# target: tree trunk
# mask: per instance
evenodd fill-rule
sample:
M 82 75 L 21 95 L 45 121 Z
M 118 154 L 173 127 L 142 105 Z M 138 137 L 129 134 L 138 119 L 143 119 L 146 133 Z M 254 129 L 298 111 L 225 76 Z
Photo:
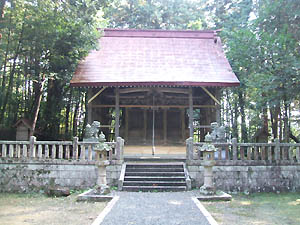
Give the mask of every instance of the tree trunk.
M 271 118 L 271 124 L 272 122 L 271 128 L 272 126 L 272 132 L 273 138 L 274 140 L 278 138 L 278 119 L 280 111 L 280 106 L 277 106 L 275 107 L 271 109 L 271 108 L 269 109 Z
M 288 104 L 285 100 L 284 105 L 284 116 L 283 120 L 284 124 L 284 142 L 288 143 L 289 141 L 289 132 L 290 128 L 289 130 L 288 117 Z
M 237 139 L 239 138 L 238 131 L 238 110 L 239 112 L 238 107 L 237 101 L 238 100 L 234 99 L 233 107 L 235 107 L 231 110 L 233 111 L 235 111 L 231 113 L 232 119 L 232 128 L 233 130 L 232 129 L 233 138 L 237 138 Z
M 260 140 L 267 143 L 268 141 L 268 133 L 269 135 L 268 126 L 269 128 L 268 123 L 268 108 L 266 108 L 268 107 L 264 108 L 262 114 L 263 112 L 262 118 L 263 116 L 263 126 L 262 131 L 265 136 L 264 135 L 264 140 Z
M 48 80 L 47 91 L 47 97 L 46 106 L 43 110 L 43 129 L 48 138 L 50 138 L 56 140 L 61 137 L 60 136 L 61 112 L 63 97 L 63 88 L 65 84 L 65 83 L 60 80 L 56 80 L 50 79 Z
M 241 90 L 239 92 L 238 98 L 239 96 L 239 102 L 241 118 L 241 141 L 245 143 L 248 143 L 248 138 L 246 122 L 245 107 L 245 103 L 244 96 Z
M 72 98 L 73 89 L 72 88 L 68 91 L 70 91 L 69 96 L 68 102 L 66 107 L 66 111 L 65 126 L 65 138 L 69 138 L 69 121 L 70 123 L 69 119 L 70 115 L 68 114 L 70 114 L 70 110 L 71 106 Z
M 279 119 L 279 124 L 280 128 L 279 131 L 279 139 L 281 143 L 283 139 L 283 127 L 282 114 L 282 110 L 280 106 Z
M 30 133 L 30 136 L 33 136 L 36 128 L 36 125 L 39 113 L 40 107 L 42 96 L 45 80 L 43 77 L 42 81 L 35 83 L 34 82 L 35 96 L 35 101 L 33 114 L 32 129 Z
M 84 120 L 83 127 L 81 135 L 81 140 L 84 136 L 85 130 L 85 128 L 88 122 L 88 109 L 87 111 L 88 107 L 88 92 L 86 91 L 84 99 L 85 104 L 81 106 L 84 107 L 84 110 L 81 111 L 84 111 Z
M 0 93 L 4 93 L 6 84 L 6 71 L 7 61 L 9 49 L 10 44 L 11 28 L 11 23 L 12 17 L 10 13 L 9 28 L 7 38 L 7 44 L 4 58 L 3 67 L 3 76 L 1 88 L 1 92 Z M 2 106 L 2 101 L 0 101 L 0 110 Z
M 24 30 L 24 19 L 26 15 L 24 12 L 24 16 L 21 30 L 18 42 L 13 60 L 12 67 L 11 71 L 10 72 L 9 83 L 6 94 L 5 94 L 1 110 L 0 115 L 0 125 L 4 120 L 4 115 L 8 101 L 10 94 L 11 96 L 13 82 L 16 69 L 17 64 L 17 60 L 20 52 Z
M 77 130 L 78 114 L 80 104 L 80 100 L 76 102 L 74 113 L 73 120 L 73 135 L 74 137 L 77 136 Z

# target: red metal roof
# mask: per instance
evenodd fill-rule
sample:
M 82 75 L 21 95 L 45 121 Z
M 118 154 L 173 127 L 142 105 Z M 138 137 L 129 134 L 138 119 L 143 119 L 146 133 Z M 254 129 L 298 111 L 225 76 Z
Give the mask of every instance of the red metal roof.
M 214 31 L 174 31 L 152 30 L 133 30 L 105 29 L 103 37 L 99 40 L 100 50 L 91 52 L 79 65 L 71 81 L 71 86 L 86 86 L 90 87 L 99 86 L 151 86 L 155 85 L 182 86 L 235 86 L 239 85 L 239 81 L 233 72 L 222 50 L 220 40 Z

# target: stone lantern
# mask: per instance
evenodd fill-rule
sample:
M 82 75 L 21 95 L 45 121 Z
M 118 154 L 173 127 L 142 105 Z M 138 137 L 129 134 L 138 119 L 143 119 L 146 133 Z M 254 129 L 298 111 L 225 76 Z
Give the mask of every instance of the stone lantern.
M 96 164 L 98 168 L 97 188 L 96 189 L 97 193 L 100 194 L 106 194 L 110 193 L 110 190 L 108 184 L 107 186 L 106 173 L 106 168 L 110 163 L 108 159 L 107 161 L 107 154 L 110 150 L 111 152 L 111 147 L 107 144 L 105 143 L 106 139 L 105 140 L 105 136 L 102 131 L 98 138 L 99 142 L 94 148 L 93 148 L 96 154 Z
M 206 143 L 198 150 L 202 152 L 203 152 L 203 164 L 202 164 L 204 167 L 204 185 L 200 187 L 200 193 L 204 195 L 214 195 L 216 192 L 216 190 L 213 183 L 213 167 L 216 163 L 214 159 L 214 154 L 217 149 L 215 147 L 212 143 L 212 136 L 208 133 L 205 137 L 205 141 Z

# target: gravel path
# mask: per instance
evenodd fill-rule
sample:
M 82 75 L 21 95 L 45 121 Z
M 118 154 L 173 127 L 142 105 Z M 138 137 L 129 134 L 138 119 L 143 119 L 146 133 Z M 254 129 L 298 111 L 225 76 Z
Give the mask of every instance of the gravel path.
M 157 193 L 149 192 L 117 192 L 114 194 L 120 196 L 119 199 L 111 210 L 104 219 L 101 225 L 208 225 L 210 224 L 193 201 L 191 197 L 197 195 L 192 191 L 188 192 L 161 192 Z

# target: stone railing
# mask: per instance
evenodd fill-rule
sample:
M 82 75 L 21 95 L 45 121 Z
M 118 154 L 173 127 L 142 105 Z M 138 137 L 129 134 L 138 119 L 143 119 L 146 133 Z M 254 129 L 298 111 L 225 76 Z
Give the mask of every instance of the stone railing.
M 74 137 L 73 141 L 37 141 L 35 137 L 31 136 L 29 141 L 0 141 L 0 158 L 28 159 L 41 160 L 39 159 L 48 160 L 52 160 L 56 159 L 63 160 L 71 160 L 92 161 L 96 160 L 95 155 L 93 151 L 93 147 L 98 143 L 92 142 L 79 142 L 77 137 Z M 108 151 L 108 157 L 107 157 L 109 161 L 116 160 L 123 160 L 123 153 L 124 141 L 122 138 L 118 137 L 116 142 L 104 142 L 110 146 L 111 146 L 112 150 Z
M 215 160 L 220 161 L 240 161 L 257 162 L 261 161 L 276 162 L 282 162 L 280 161 L 289 162 L 300 162 L 300 144 L 285 143 L 281 143 L 277 140 L 273 143 L 237 143 L 237 141 L 234 137 L 230 143 L 214 143 L 215 147 L 219 150 L 214 154 Z M 186 151 L 187 160 L 198 160 L 198 161 L 203 159 L 202 153 L 198 149 L 205 144 L 201 142 L 195 143 L 190 137 L 186 142 Z

